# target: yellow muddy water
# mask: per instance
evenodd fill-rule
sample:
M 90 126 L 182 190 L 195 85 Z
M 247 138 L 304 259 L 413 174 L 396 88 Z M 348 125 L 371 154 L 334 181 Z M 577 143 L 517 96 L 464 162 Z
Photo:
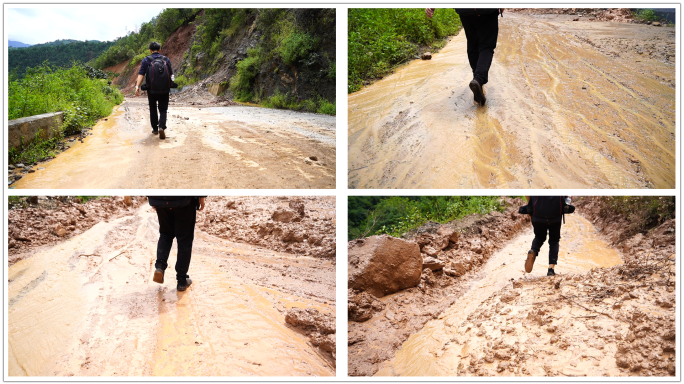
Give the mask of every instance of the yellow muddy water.
M 172 251 L 163 285 L 152 282 L 158 233 L 156 215 L 148 206 L 133 215 L 100 223 L 83 233 L 9 267 L 8 316 L 9 376 L 279 376 L 302 375 L 328 376 L 334 374 L 334 368 L 312 348 L 305 337 L 285 324 L 284 317 L 274 306 L 310 306 L 329 313 L 334 311 L 334 304 L 254 284 L 249 273 L 237 275 L 224 268 L 248 258 L 255 271 L 268 264 L 289 264 L 320 269 L 325 262 L 304 257 L 293 256 L 228 242 L 197 231 L 189 274 L 194 282 L 186 292 L 177 291 L 174 271 L 176 247 Z
M 382 364 L 375 376 L 455 376 L 460 363 L 468 357 L 469 351 L 479 351 L 488 340 L 461 334 L 458 325 L 464 322 L 468 316 L 480 308 L 489 297 L 509 284 L 511 279 L 518 279 L 524 275 L 524 259 L 534 237 L 531 230 L 516 238 L 511 243 L 491 257 L 483 269 L 482 278 L 472 283 L 467 292 L 437 319 L 428 322 L 422 330 L 408 338 L 397 352 L 392 360 Z M 599 239 L 591 223 L 581 216 L 575 215 L 566 215 L 566 224 L 562 227 L 560 251 L 556 272 L 561 274 L 586 272 L 594 267 L 608 267 L 621 264 L 620 254 Z M 572 358 L 577 358 L 572 351 L 559 351 L 551 356 L 544 356 L 543 361 L 532 361 L 527 364 L 534 374 L 544 375 L 543 366 L 562 367 Z M 593 376 L 600 376 L 605 373 L 615 374 L 617 370 L 614 354 L 606 353 L 605 360 L 597 367 L 591 360 L 587 366 L 581 365 L 578 370 Z M 531 273 L 532 276 L 546 276 L 548 264 L 548 244 L 545 243 Z M 508 345 L 518 341 L 522 344 L 529 339 L 529 333 L 536 330 L 524 330 L 521 323 L 511 324 L 518 331 L 516 336 L 501 336 Z M 534 370 L 535 365 L 539 372 Z
M 127 98 L 107 120 L 101 119 L 82 143 L 76 142 L 71 148 L 35 168 L 44 168 L 28 174 L 11 186 L 18 188 L 115 188 L 154 189 L 173 188 L 335 188 L 335 117 L 290 111 L 248 107 L 207 107 L 169 106 L 165 141 L 153 135 L 149 120 L 149 108 L 144 98 Z M 308 161 L 313 155 L 318 161 Z
M 473 75 L 467 60 L 465 35 L 462 31 L 428 61 L 416 60 L 398 69 L 392 74 L 348 97 L 348 167 L 348 186 L 352 188 L 675 188 L 675 89 L 660 79 L 675 79 L 675 65 L 626 52 L 618 57 L 607 56 L 582 36 L 589 34 L 615 38 L 639 36 L 649 26 L 617 23 L 547 21 L 528 16 L 509 14 L 499 21 L 498 43 L 485 92 L 488 100 L 485 107 L 475 107 L 468 84 Z

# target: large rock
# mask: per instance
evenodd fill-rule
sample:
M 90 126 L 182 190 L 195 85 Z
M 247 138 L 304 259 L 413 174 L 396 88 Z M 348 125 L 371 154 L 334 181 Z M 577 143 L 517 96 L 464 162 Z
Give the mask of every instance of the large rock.
M 375 236 L 349 243 L 348 262 L 349 288 L 362 291 L 367 291 L 376 297 L 381 297 L 419 284 L 423 261 L 418 244 L 389 236 Z

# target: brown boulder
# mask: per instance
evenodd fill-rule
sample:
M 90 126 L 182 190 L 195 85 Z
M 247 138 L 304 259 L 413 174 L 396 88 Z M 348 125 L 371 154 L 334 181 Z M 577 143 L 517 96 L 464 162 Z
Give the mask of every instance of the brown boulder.
M 376 297 L 382 297 L 400 290 L 416 286 L 420 281 L 423 260 L 420 251 L 419 246 L 415 243 L 385 235 L 369 237 L 363 240 L 350 243 L 348 255 L 349 261 L 348 265 L 349 287 L 356 290 L 367 291 Z

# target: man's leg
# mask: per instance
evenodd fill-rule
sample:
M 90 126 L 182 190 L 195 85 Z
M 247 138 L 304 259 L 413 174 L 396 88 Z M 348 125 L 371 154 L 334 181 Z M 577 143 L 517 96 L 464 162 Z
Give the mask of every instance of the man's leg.
M 557 263 L 559 251 L 559 244 L 561 236 L 561 222 L 549 224 L 549 245 L 550 249 L 549 254 L 549 268 L 554 268 Z
M 168 267 L 168 263 L 167 263 L 171 249 L 174 237 L 176 236 L 174 222 L 174 212 L 167 208 L 156 208 L 157 216 L 158 216 L 160 237 L 159 236 L 157 251 L 157 259 L 155 263 L 155 269 L 159 269 L 164 270 Z
M 169 93 L 167 93 L 158 95 L 159 123 L 159 128 L 164 130 L 167 128 L 166 123 L 167 117 L 167 113 L 169 101 Z
M 467 42 L 467 52 L 469 63 L 473 73 L 474 74 L 477 67 L 479 54 L 480 51 L 479 46 L 479 40 L 477 26 L 477 16 L 468 15 L 459 16 L 466 36 Z
M 158 125 L 157 104 L 157 95 L 153 95 L 148 90 L 148 97 L 150 116 L 150 122 L 153 129 L 153 133 L 157 133 L 158 129 Z
M 538 254 L 540 251 L 541 247 L 546 240 L 547 235 L 548 225 L 545 223 L 536 222 L 532 222 L 533 227 L 535 236 L 533 240 L 531 249 L 535 251 Z
M 174 208 L 175 214 L 175 230 L 178 247 L 178 250 L 176 266 L 177 280 L 180 281 L 188 277 L 187 272 L 188 272 L 191 259 L 192 249 L 196 219 L 196 205 L 192 204 L 182 208 Z
M 477 63 L 474 72 L 474 77 L 482 86 L 488 82 L 488 73 L 493 59 L 494 49 L 496 48 L 498 35 L 498 14 L 480 15 L 477 25 L 477 35 L 479 39 L 478 44 L 479 51 Z

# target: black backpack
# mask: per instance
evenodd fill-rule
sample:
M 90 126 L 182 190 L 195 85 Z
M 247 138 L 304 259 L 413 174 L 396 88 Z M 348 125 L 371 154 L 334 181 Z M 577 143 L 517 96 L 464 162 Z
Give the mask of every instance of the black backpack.
M 151 55 L 147 57 L 151 60 L 151 62 L 147 70 L 147 75 L 148 92 L 152 94 L 162 94 L 170 92 L 171 84 L 171 80 L 165 56 L 161 55 L 155 57 Z
M 194 202 L 195 197 L 187 196 L 148 196 L 148 199 L 150 206 L 164 208 L 180 208 L 188 206 Z

